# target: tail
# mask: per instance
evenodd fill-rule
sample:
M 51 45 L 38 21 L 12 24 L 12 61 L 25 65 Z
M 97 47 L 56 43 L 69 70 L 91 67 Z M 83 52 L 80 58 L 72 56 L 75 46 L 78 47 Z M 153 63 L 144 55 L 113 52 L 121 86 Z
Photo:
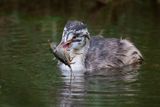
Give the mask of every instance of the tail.
M 120 40 L 120 47 L 119 52 L 122 56 L 121 55 L 121 59 L 125 65 L 127 65 L 135 63 L 142 63 L 143 61 L 143 57 L 139 50 L 129 41 L 125 39 L 121 39 L 123 40 Z

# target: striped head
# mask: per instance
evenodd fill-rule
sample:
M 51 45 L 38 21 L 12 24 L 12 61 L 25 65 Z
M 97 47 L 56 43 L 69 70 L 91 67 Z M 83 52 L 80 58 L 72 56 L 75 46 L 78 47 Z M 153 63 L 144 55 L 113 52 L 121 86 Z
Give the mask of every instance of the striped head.
M 86 44 L 88 41 L 89 43 L 90 35 L 88 31 L 87 26 L 83 23 L 79 21 L 68 21 L 64 28 L 62 36 L 62 38 L 61 43 L 64 49 L 65 47 L 68 51 L 73 50 L 79 50 L 83 48 Z

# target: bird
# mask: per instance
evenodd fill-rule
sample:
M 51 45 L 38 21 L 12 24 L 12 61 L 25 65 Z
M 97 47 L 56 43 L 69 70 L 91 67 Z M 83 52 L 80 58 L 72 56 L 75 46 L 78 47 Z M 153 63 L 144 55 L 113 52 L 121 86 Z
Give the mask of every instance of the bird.
M 83 73 L 87 71 L 92 71 L 100 69 L 109 68 L 118 68 L 133 64 L 138 64 L 142 63 L 143 59 L 143 57 L 139 50 L 136 47 L 132 42 L 126 39 L 110 38 L 106 38 L 102 36 L 99 35 L 95 36 L 91 36 L 86 24 L 85 24 L 81 21 L 74 20 L 72 21 L 67 21 L 66 26 L 65 24 L 64 28 L 61 41 L 59 45 L 63 45 L 61 47 L 69 54 L 72 59 L 71 61 L 70 59 L 70 66 L 68 66 L 62 62 L 60 60 L 58 64 L 58 65 L 60 69 L 64 71 L 72 69 L 73 72 L 81 72 Z

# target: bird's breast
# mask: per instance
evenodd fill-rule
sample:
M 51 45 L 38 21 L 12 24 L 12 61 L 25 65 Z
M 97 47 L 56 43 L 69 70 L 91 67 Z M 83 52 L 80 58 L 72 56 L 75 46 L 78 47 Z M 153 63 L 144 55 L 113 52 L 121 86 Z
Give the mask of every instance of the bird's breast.
M 84 54 L 80 54 L 82 55 L 76 55 L 71 62 L 71 66 L 70 64 L 71 68 L 71 69 L 66 65 L 64 64 L 60 64 L 60 68 L 62 71 L 62 75 L 66 75 L 64 76 L 69 75 L 70 75 L 70 70 L 72 69 L 72 71 L 74 74 L 75 75 L 83 75 L 85 71 L 85 68 L 84 59 L 85 61 L 84 56 L 85 58 Z

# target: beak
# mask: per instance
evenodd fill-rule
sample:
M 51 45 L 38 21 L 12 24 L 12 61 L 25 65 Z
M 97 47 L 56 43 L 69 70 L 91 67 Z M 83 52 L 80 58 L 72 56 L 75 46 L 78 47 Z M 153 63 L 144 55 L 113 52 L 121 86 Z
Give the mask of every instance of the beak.
M 68 49 L 71 45 L 71 44 L 74 40 L 74 36 L 72 39 L 66 41 L 65 43 L 63 40 L 60 44 L 61 47 L 65 49 Z M 90 40 L 90 36 L 87 34 L 82 36 Z
M 61 47 L 65 49 L 69 48 L 72 42 L 72 39 L 65 42 L 63 42 L 59 45 L 61 46 L 63 46 Z

